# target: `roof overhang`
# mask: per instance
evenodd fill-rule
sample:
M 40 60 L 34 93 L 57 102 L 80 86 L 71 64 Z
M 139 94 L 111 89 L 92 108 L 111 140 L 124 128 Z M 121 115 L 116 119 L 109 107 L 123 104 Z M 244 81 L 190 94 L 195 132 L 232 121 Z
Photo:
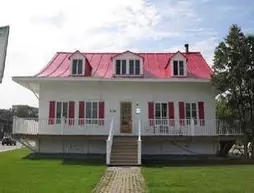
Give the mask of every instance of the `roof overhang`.
M 98 82 L 174 82 L 197 83 L 208 83 L 211 81 L 207 79 L 183 78 L 182 79 L 176 78 L 165 79 L 147 78 L 108 78 L 88 77 L 43 77 L 25 76 L 19 77 L 12 77 L 12 80 L 17 83 L 24 87 L 29 89 L 33 89 L 34 92 L 38 93 L 39 91 L 39 84 L 42 83 L 53 82 L 51 81 L 58 82 L 93 82 L 91 81 Z

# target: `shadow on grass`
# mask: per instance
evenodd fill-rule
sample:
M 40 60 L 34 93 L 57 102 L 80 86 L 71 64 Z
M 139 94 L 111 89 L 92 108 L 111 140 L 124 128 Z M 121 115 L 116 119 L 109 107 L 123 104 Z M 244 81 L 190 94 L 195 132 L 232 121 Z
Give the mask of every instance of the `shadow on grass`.
M 165 157 L 160 159 L 155 158 L 143 159 L 142 162 L 142 166 L 145 167 L 152 167 L 156 168 L 165 167 L 196 167 L 200 166 L 205 167 L 218 166 L 239 165 L 253 165 L 254 167 L 254 160 L 228 157 L 204 157 L 206 156 L 200 157 L 190 157 L 180 156 L 175 158 L 171 157 Z
M 62 161 L 62 164 L 65 165 L 75 165 L 94 166 L 98 166 L 105 165 L 106 161 L 105 160 L 105 155 L 94 155 L 70 154 L 39 154 L 31 153 L 21 159 L 32 160 L 55 160 Z

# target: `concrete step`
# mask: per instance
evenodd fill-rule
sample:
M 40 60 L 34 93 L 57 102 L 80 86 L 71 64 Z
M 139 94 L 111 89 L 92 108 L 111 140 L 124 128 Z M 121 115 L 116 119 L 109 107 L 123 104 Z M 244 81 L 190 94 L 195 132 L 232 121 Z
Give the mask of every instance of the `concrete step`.
M 136 156 L 132 157 L 125 157 L 119 156 L 121 157 L 113 156 L 115 157 L 111 157 L 111 162 L 122 161 L 123 160 L 127 162 L 137 162 L 137 156 L 135 157 Z
M 137 155 L 138 151 L 137 149 L 113 149 L 112 148 L 111 153 L 136 153 Z
M 135 166 L 140 165 L 136 162 L 138 161 L 133 162 L 127 161 L 127 162 L 123 160 L 119 161 L 112 161 L 110 165 L 113 166 Z
M 137 150 L 136 152 L 126 151 L 127 152 L 119 151 L 111 151 L 111 155 L 117 155 L 121 156 L 119 155 L 123 156 L 127 155 L 126 156 L 138 155 L 138 154 Z
M 113 144 L 112 149 L 138 149 L 138 146 L 132 145 L 114 145 Z

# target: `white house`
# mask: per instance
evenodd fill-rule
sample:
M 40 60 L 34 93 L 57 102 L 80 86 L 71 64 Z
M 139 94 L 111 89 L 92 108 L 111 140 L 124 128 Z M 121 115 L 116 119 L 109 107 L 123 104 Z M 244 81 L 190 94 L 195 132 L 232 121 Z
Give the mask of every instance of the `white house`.
M 215 115 L 215 91 L 210 83 L 210 79 L 213 72 L 202 56 L 200 52 L 190 52 L 187 43 L 185 52 L 166 53 L 135 53 L 128 51 L 121 53 L 82 53 L 78 51 L 73 53 L 65 52 L 57 52 L 47 66 L 34 76 L 12 77 L 14 81 L 32 91 L 39 98 L 39 116 L 37 120 L 26 118 L 14 118 L 13 133 L 29 147 L 26 139 L 32 139 L 36 141 L 36 147 L 31 149 L 36 152 L 43 153 L 76 154 L 105 155 L 107 164 L 120 165 L 126 165 L 141 164 L 142 156 L 156 155 L 160 156 L 174 154 L 215 154 L 218 149 L 219 139 L 227 140 L 234 139 L 241 134 L 237 129 L 229 130 L 218 127 Z

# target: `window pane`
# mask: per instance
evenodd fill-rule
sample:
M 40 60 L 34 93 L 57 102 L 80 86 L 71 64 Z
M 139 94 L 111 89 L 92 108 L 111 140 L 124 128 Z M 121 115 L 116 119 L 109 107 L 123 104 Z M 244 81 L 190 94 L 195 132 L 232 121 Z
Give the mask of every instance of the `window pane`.
M 92 118 L 96 119 L 97 118 L 98 110 L 97 111 L 98 108 L 98 104 L 97 106 L 98 103 L 97 102 L 93 102 L 92 113 Z
M 155 103 L 155 119 L 160 119 L 161 117 L 161 108 L 159 107 L 161 107 L 160 103 Z
M 67 112 L 68 107 L 68 103 L 66 102 L 64 102 L 63 105 L 63 117 L 67 118 L 67 114 L 68 110 Z
M 135 60 L 135 74 L 138 75 L 140 74 L 140 60 Z
M 91 102 L 86 102 L 86 107 L 85 105 L 86 109 L 86 118 L 91 118 L 91 117 L 92 111 L 91 113 L 92 109 L 91 106 Z
M 62 110 L 61 106 L 62 108 L 61 102 L 57 102 L 57 107 L 56 118 L 61 118 L 61 110 L 62 112 L 61 108 Z
M 167 103 L 162 103 L 162 118 L 167 118 Z
M 173 61 L 173 69 L 174 75 L 178 75 L 178 61 Z
M 82 60 L 78 60 L 78 73 L 79 75 L 83 73 L 83 61 Z
M 133 75 L 134 73 L 134 60 L 130 60 L 129 63 L 129 74 Z
M 72 67 L 72 74 L 76 74 L 77 72 L 77 60 L 73 60 Z
M 184 65 L 183 61 L 179 61 L 179 75 L 184 75 Z
M 186 103 L 186 111 L 188 111 L 189 110 L 190 112 L 190 103 Z
M 197 114 L 196 110 L 192 110 L 192 118 L 195 119 L 197 118 Z
M 121 65 L 121 61 L 120 60 L 116 60 L 116 74 L 119 75 L 120 73 Z
M 196 110 L 196 103 L 192 103 L 192 110 Z
M 186 113 L 186 119 L 190 119 L 191 118 L 191 114 L 189 110 L 187 110 Z
M 126 60 L 122 60 L 122 74 L 125 75 L 126 73 Z

